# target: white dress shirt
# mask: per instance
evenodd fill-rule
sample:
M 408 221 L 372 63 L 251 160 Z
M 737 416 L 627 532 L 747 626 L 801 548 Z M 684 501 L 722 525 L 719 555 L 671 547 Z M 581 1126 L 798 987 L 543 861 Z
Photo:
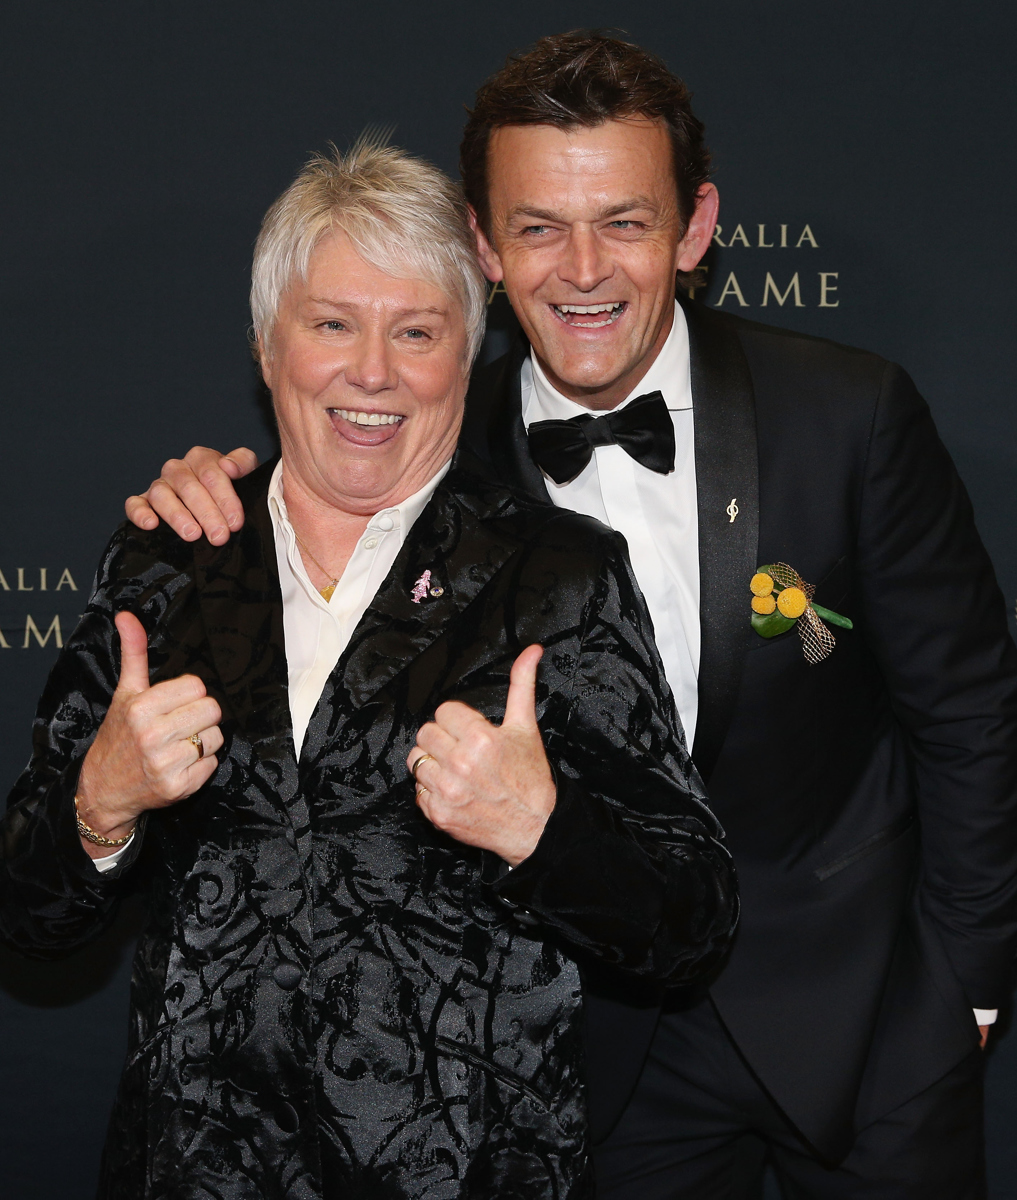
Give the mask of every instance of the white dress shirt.
M 299 756 L 308 723 L 327 680 L 349 642 L 356 627 L 390 571 L 412 525 L 420 515 L 450 466 L 448 462 L 424 487 L 399 505 L 382 510 L 372 517 L 347 564 L 331 598 L 326 602 L 307 575 L 286 509 L 283 493 L 281 463 L 273 473 L 268 495 L 282 595 L 285 646 L 289 680 L 289 700 L 295 747 Z
M 587 514 L 625 535 L 633 569 L 652 618 L 655 638 L 690 748 L 694 740 L 698 708 L 698 676 L 701 642 L 699 608 L 700 593 L 697 502 L 694 444 L 694 421 L 688 329 L 683 311 L 676 302 L 673 326 L 651 369 L 614 412 L 641 395 L 660 390 L 672 418 L 676 443 L 675 469 L 667 475 L 657 474 L 634 460 L 620 445 L 595 446 L 589 465 L 574 479 L 562 485 L 545 476 L 548 491 L 554 504 Z M 563 396 L 551 385 L 532 353 L 523 365 L 521 376 L 522 418 L 527 429 L 535 421 L 598 414 Z
M 287 512 L 283 491 L 282 466 L 280 461 L 271 478 L 268 497 L 282 596 L 285 651 L 288 671 L 288 693 L 295 748 L 299 756 L 309 720 L 326 683 L 357 626 L 390 571 L 408 533 L 452 463 L 446 463 L 424 487 L 399 505 L 381 510 L 371 518 L 327 603 L 307 575 Z M 99 872 L 109 871 L 129 848 L 130 840 L 116 852 L 93 861 Z

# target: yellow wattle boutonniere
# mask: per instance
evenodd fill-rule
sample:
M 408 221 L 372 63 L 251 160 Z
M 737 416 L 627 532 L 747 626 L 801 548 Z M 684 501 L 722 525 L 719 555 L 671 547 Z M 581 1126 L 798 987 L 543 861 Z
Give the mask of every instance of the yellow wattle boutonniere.
M 811 601 L 816 588 L 803 580 L 793 568 L 783 562 L 759 567 L 750 582 L 752 627 L 761 637 L 772 638 L 797 625 L 805 657 L 810 664 L 817 664 L 829 656 L 835 647 L 836 639 L 824 621 L 846 629 L 853 629 L 853 621 Z

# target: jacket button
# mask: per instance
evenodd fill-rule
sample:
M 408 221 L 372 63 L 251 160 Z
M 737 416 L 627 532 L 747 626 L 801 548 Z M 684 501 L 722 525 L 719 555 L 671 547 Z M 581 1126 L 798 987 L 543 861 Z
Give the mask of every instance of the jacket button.
M 287 991 L 295 989 L 299 984 L 303 975 L 302 970 L 294 963 L 287 961 L 282 961 L 276 965 L 272 972 L 273 978 L 280 987 Z
M 275 1113 L 275 1120 L 280 1129 L 286 1133 L 293 1134 L 299 1129 L 299 1118 L 296 1110 L 290 1103 L 283 1103 L 277 1109 Z

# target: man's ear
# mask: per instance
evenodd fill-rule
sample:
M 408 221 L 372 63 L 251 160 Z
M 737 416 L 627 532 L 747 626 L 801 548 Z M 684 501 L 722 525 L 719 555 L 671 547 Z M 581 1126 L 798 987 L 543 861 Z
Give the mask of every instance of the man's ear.
M 719 212 L 719 195 L 716 187 L 711 183 L 705 183 L 697 190 L 695 209 L 685 234 L 677 248 L 676 261 L 676 271 L 690 272 L 698 265 L 711 243 Z
M 475 210 L 471 204 L 468 208 L 470 226 L 476 238 L 478 259 L 485 275 L 490 282 L 496 283 L 504 279 L 504 272 L 498 255 L 491 242 L 481 226 Z

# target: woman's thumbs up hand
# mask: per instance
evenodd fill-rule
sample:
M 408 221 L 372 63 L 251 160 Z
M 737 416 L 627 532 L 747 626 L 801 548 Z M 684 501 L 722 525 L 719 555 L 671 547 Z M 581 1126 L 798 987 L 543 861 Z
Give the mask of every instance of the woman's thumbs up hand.
M 147 636 L 139 619 L 129 612 L 120 612 L 115 620 L 121 643 L 121 673 L 108 712 L 82 764 L 77 793 L 78 816 L 96 833 L 113 840 L 126 836 L 144 810 L 170 805 L 196 792 L 214 773 L 223 738 L 218 726 L 222 711 L 197 676 L 186 675 L 151 686 L 149 680 Z M 104 857 L 110 850 L 81 839 L 86 851 L 94 858 Z
M 411 770 L 423 755 L 416 772 L 418 805 L 433 824 L 461 842 L 495 852 L 513 867 L 533 852 L 555 803 L 556 790 L 536 719 L 535 690 L 537 667 L 543 652 L 538 644 L 525 649 L 513 663 L 504 719 L 500 726 L 494 725 L 480 713 L 461 702 L 448 702 L 437 708 L 434 721 L 422 727 L 406 764 Z

